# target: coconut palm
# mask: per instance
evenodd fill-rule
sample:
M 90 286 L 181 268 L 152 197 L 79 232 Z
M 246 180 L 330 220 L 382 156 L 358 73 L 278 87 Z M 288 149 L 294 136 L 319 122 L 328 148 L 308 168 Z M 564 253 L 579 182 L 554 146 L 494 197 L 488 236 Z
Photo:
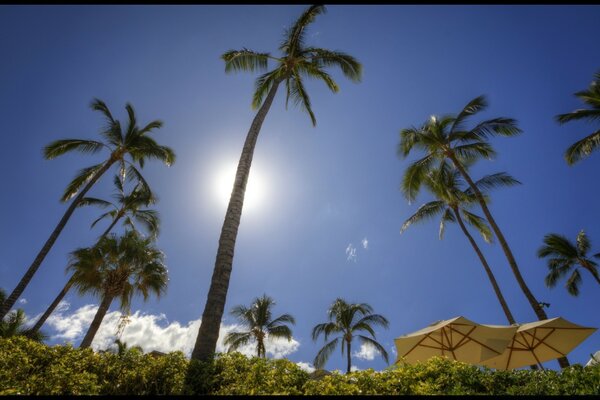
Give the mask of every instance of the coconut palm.
M 587 90 L 576 92 L 574 95 L 584 102 L 589 108 L 576 110 L 570 113 L 562 114 L 556 116 L 556 120 L 561 124 L 576 120 L 586 120 L 592 122 L 600 120 L 600 71 L 594 75 L 594 79 Z M 595 150 L 600 146 L 600 129 L 582 139 L 576 142 L 567 149 L 564 156 L 568 164 L 571 165 L 590 155 Z
M 266 358 L 266 354 L 265 341 L 270 338 L 284 338 L 291 342 L 292 336 L 292 330 L 285 324 L 295 324 L 295 320 L 290 314 L 285 314 L 273 319 L 271 310 L 275 304 L 274 300 L 265 294 L 259 298 L 255 298 L 249 308 L 242 305 L 238 305 L 231 310 L 231 315 L 235 316 L 238 320 L 247 330 L 240 332 L 231 332 L 227 334 L 224 340 L 224 344 L 228 347 L 228 352 L 235 351 L 241 346 L 245 345 L 252 341 L 256 342 L 257 357 Z
M 153 246 L 152 238 L 143 238 L 135 231 L 127 231 L 123 236 L 117 237 L 114 233 L 104 237 L 93 247 L 76 249 L 71 255 L 71 259 L 68 267 L 74 276 L 74 287 L 81 293 L 92 293 L 100 298 L 101 302 L 93 320 L 80 346 L 85 348 L 90 346 L 113 300 L 118 299 L 122 311 L 128 314 L 131 301 L 134 295 L 141 294 L 145 302 L 152 293 L 159 297 L 166 289 L 168 279 L 163 253 Z
M 116 346 L 116 353 L 119 357 L 123 357 L 124 356 L 129 352 L 133 350 L 136 351 L 140 351 L 138 352 L 143 353 L 143 349 L 140 345 L 136 346 L 128 347 L 127 343 L 118 339 L 117 339 L 113 342 Z
M 333 351 L 340 343 L 342 355 L 346 352 L 347 360 L 347 373 L 350 373 L 351 367 L 351 343 L 356 336 L 362 344 L 372 346 L 377 350 L 384 360 L 388 363 L 388 355 L 383 346 L 376 341 L 376 337 L 373 327 L 377 325 L 388 329 L 389 322 L 386 318 L 378 314 L 372 314 L 373 310 L 371 306 L 365 303 L 351 304 L 340 298 L 337 298 L 328 311 L 329 322 L 319 324 L 314 327 L 312 333 L 313 341 L 316 341 L 322 333 L 326 342 L 331 335 L 339 334 L 339 336 L 327 343 L 320 349 L 315 358 L 313 364 L 318 369 L 322 369 Z M 369 333 L 371 337 L 366 336 L 356 333 L 359 331 L 365 331 Z
M 108 158 L 98 164 L 82 169 L 67 187 L 61 199 L 64 202 L 74 198 L 61 219 L 13 291 L 0 308 L 0 320 L 10 310 L 31 280 L 71 216 L 86 194 L 104 173 L 113 165 L 118 165 L 121 178 L 136 179 L 148 187 L 136 164 L 142 169 L 147 159 L 157 159 L 169 166 L 175 161 L 175 153 L 168 147 L 160 145 L 148 135 L 162 126 L 162 122 L 157 120 L 151 122 L 141 128 L 138 127 L 134 109 L 130 104 L 125 105 L 129 118 L 125 132 L 121 127 L 120 121 L 114 119 L 106 104 L 100 100 L 95 99 L 90 106 L 93 110 L 101 112 L 107 122 L 107 126 L 101 131 L 102 141 L 79 139 L 66 139 L 54 141 L 44 148 L 44 155 L 46 159 L 52 159 L 67 153 L 75 151 L 86 153 L 97 153 L 103 150 L 108 150 Z
M 490 243 L 493 239 L 490 229 L 485 219 L 469 211 L 477 201 L 471 189 L 463 189 L 464 182 L 456 169 L 447 168 L 439 171 L 430 171 L 424 181 L 424 185 L 437 199 L 424 204 L 410 217 L 402 224 L 401 233 L 411 225 L 441 215 L 439 236 L 442 240 L 446 223 L 457 222 L 480 260 L 509 323 L 514 324 L 516 322 L 501 291 L 496 279 L 488 263 L 481 250 L 467 228 L 465 222 L 478 231 L 486 242 Z M 485 176 L 474 183 L 485 196 L 488 190 L 504 186 L 510 186 L 521 183 L 507 174 L 503 172 Z
M 505 255 L 519 286 L 539 320 L 543 320 L 548 318 L 546 313 L 527 285 L 522 275 L 512 252 L 503 234 L 491 213 L 483 195 L 468 172 L 469 166 L 482 158 L 490 159 L 497 154 L 487 139 L 496 136 L 513 136 L 521 133 L 514 119 L 502 117 L 485 120 L 468 129 L 464 125 L 470 117 L 487 108 L 487 102 L 484 96 L 479 96 L 472 100 L 462 109 L 458 115 L 447 115 L 440 118 L 432 117 L 420 127 L 412 127 L 401 130 L 398 152 L 401 157 L 407 157 L 415 148 L 425 153 L 424 157 L 413 162 L 406 170 L 403 178 L 402 187 L 403 193 L 410 203 L 415 199 L 429 171 L 449 162 L 458 170 L 473 192 Z M 558 360 L 562 368 L 569 365 L 567 359 L 563 357 Z
M 316 5 L 308 8 L 300 17 L 285 33 L 279 49 L 283 54 L 277 58 L 267 53 L 261 53 L 246 49 L 228 51 L 222 55 L 226 72 L 266 70 L 268 66 L 268 60 L 273 60 L 277 65 L 274 69 L 265 73 L 257 78 L 252 105 L 259 110 L 253 120 L 247 135 L 238 165 L 235 179 L 223 226 L 221 231 L 215 264 L 199 331 L 191 358 L 205 361 L 211 358 L 215 351 L 221 321 L 225 306 L 232 266 L 235 244 L 243 206 L 245 191 L 258 134 L 280 84 L 285 82 L 286 100 L 286 107 L 290 99 L 308 113 L 314 126 L 316 122 L 310 100 L 303 83 L 303 78 L 313 78 L 323 81 L 332 92 L 339 91 L 338 85 L 325 70 L 328 67 L 339 67 L 344 75 L 353 81 L 358 82 L 361 76 L 361 64 L 348 54 L 305 45 L 305 29 L 320 14 L 325 12 L 324 5 Z
M 555 287 L 558 280 L 571 273 L 570 277 L 567 280 L 565 286 L 570 294 L 574 296 L 579 296 L 579 289 L 582 279 L 579 268 L 587 270 L 594 278 L 599 285 L 600 283 L 600 277 L 597 268 L 597 263 L 587 256 L 590 249 L 590 240 L 582 229 L 576 237 L 576 243 L 572 243 L 564 236 L 552 233 L 544 236 L 544 245 L 538 249 L 538 257 L 543 258 L 547 258 L 547 265 L 549 272 L 545 278 L 545 282 L 548 287 Z M 591 257 L 600 258 L 600 252 Z
M 96 205 L 102 207 L 112 207 L 112 210 L 104 213 L 92 223 L 92 228 L 101 220 L 109 217 L 113 220 L 100 237 L 100 239 L 106 236 L 120 220 L 123 220 L 123 224 L 131 229 L 136 230 L 136 225 L 132 222 L 135 220 L 141 223 L 153 239 L 158 235 L 160 220 L 158 214 L 155 210 L 141 208 L 155 204 L 157 200 L 144 184 L 138 183 L 130 194 L 126 194 L 123 187 L 123 183 L 119 177 L 115 175 L 114 182 L 116 192 L 113 197 L 116 199 L 117 204 L 95 198 L 85 198 L 80 202 L 79 206 L 83 206 Z M 75 276 L 73 274 L 54 300 L 32 328 L 30 332 L 35 333 L 40 329 L 62 300 L 67 294 L 74 283 Z
M 32 333 L 30 329 L 25 328 L 26 319 L 24 311 L 20 308 L 9 313 L 4 319 L 0 321 L 0 338 L 6 338 L 23 335 L 27 336 L 33 340 L 40 342 L 44 341 L 48 337 L 43 333 L 39 332 Z M 0 289 L 0 302 L 5 300 L 6 296 L 4 290 Z

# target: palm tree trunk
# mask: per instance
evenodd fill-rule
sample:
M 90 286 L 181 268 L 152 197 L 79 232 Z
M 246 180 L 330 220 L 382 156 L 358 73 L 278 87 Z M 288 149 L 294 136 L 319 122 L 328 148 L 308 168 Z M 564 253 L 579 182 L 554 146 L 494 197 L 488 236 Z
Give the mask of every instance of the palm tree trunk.
M 72 286 L 74 282 L 72 276 L 65 285 L 61 291 L 42 316 L 38 320 L 28 333 L 28 335 L 34 334 L 39 331 L 39 330 L 44 324 L 48 318 L 54 311 L 63 298 L 64 298 Z
M 478 256 L 485 270 L 492 285 L 496 295 L 507 318 L 509 324 L 515 324 L 516 322 L 511 312 L 495 278 L 495 277 L 484 256 L 474 239 L 469 232 L 466 227 L 457 209 L 453 208 L 453 212 L 463 232 L 468 239 L 473 248 Z
M 8 313 L 31 280 L 63 229 L 77 206 L 81 200 L 98 179 L 103 175 L 116 160 L 112 156 L 105 164 L 90 180 L 83 189 L 72 202 L 44 245 L 18 284 L 10 295 L 0 307 L 0 321 Z
M 36 333 L 44 324 L 48 318 L 54 311 L 60 302 L 66 295 L 70 289 L 73 284 L 73 275 L 69 280 L 55 299 L 45 312 L 31 329 L 28 333 L 28 335 Z M 115 225 L 117 221 L 121 218 L 121 214 L 116 218 L 115 218 L 111 224 L 105 231 L 99 239 L 100 240 L 106 236 L 112 229 Z
M 90 347 L 94 338 L 96 334 L 99 329 L 103 319 L 107 312 L 114 297 L 107 294 L 103 299 L 91 324 L 86 334 L 79 347 L 82 348 L 86 348 Z
M 351 342 L 347 340 L 346 339 L 347 347 L 347 373 L 348 375 L 351 371 Z
M 453 163 L 468 183 L 470 187 L 474 192 L 485 216 L 499 241 L 504 253 L 521 289 L 525 295 L 538 319 L 542 320 L 549 318 L 539 303 L 535 298 L 525 282 L 521 274 L 515 259 L 501 231 L 490 212 L 481 193 L 461 163 L 456 158 L 453 154 L 449 156 Z M 570 365 L 566 357 L 562 357 L 557 359 L 562 369 Z
M 243 206 L 244 196 L 254 151 L 259 132 L 276 93 L 281 80 L 276 80 L 270 90 L 264 102 L 257 113 L 248 132 L 237 169 L 235 181 L 220 236 L 214 269 L 199 331 L 191 358 L 196 360 L 209 361 L 215 352 L 222 317 L 226 300 L 233 260 L 235 244 Z

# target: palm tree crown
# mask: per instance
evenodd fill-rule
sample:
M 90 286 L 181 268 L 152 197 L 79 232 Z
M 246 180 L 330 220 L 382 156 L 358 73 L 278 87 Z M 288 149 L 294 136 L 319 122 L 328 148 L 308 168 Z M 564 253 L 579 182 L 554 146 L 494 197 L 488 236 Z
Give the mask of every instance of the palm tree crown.
M 264 295 L 259 298 L 255 298 L 249 308 L 242 305 L 237 306 L 232 309 L 231 314 L 237 318 L 247 330 L 242 332 L 229 332 L 225 338 L 224 343 L 228 347 L 228 352 L 233 351 L 255 339 L 257 346 L 257 357 L 266 358 L 266 354 L 265 341 L 270 338 L 286 338 L 289 342 L 292 338 L 292 330 L 285 324 L 295 324 L 295 320 L 290 314 L 285 314 L 273 319 L 271 310 L 275 303 L 271 297 Z
M 133 230 L 137 230 L 136 225 L 134 221 L 141 224 L 150 235 L 155 238 L 158 236 L 159 232 L 160 219 L 157 211 L 141 208 L 156 204 L 157 199 L 145 184 L 137 183 L 130 193 L 126 193 L 122 181 L 119 176 L 115 176 L 113 181 L 115 188 L 115 192 L 113 196 L 117 204 L 97 198 L 87 197 L 82 199 L 79 206 L 87 206 L 92 205 L 104 208 L 111 207 L 112 209 L 100 215 L 91 225 L 92 229 L 99 222 L 106 218 L 110 218 L 111 223 L 105 231 L 105 235 L 109 232 L 119 220 L 123 218 L 123 224 Z
M 592 122 L 600 120 L 600 71 L 594 75 L 594 79 L 587 90 L 576 92 L 575 96 L 592 108 L 580 109 L 576 110 L 570 113 L 562 114 L 556 116 L 556 120 L 561 124 L 576 120 L 586 120 Z M 568 164 L 571 165 L 590 155 L 595 150 L 600 146 L 600 129 L 596 131 L 576 142 L 567 149 L 564 156 Z
M 316 119 L 312 110 L 310 99 L 304 87 L 303 78 L 311 78 L 323 81 L 332 92 L 338 92 L 340 87 L 324 69 L 328 67 L 339 67 L 346 77 L 355 82 L 360 82 L 362 71 L 362 66 L 355 58 L 345 53 L 305 45 L 305 29 L 318 15 L 327 12 L 324 5 L 315 5 L 308 8 L 300 17 L 293 26 L 286 30 L 279 48 L 282 54 L 280 57 L 271 56 L 270 53 L 261 53 L 244 48 L 240 50 L 230 50 L 223 54 L 222 58 L 226 63 L 226 72 L 235 71 L 244 71 L 267 70 L 269 58 L 277 63 L 276 68 L 263 74 L 257 78 L 255 91 L 252 104 L 254 108 L 260 107 L 266 95 L 275 83 L 285 82 L 286 94 L 286 108 L 290 99 L 308 113 L 314 126 Z
M 323 340 L 327 341 L 331 335 L 340 334 L 339 336 L 324 345 L 319 351 L 316 356 L 313 363 L 317 369 L 322 369 L 331 354 L 338 344 L 341 344 L 342 356 L 346 350 L 347 362 L 347 373 L 350 373 L 351 367 L 351 343 L 356 336 L 362 344 L 373 346 L 384 359 L 388 363 L 388 355 L 384 347 L 375 340 L 375 333 L 372 326 L 378 325 L 387 328 L 389 324 L 388 320 L 384 317 L 378 314 L 372 314 L 373 310 L 371 306 L 365 303 L 351 304 L 340 298 L 337 298 L 328 311 L 329 322 L 319 324 L 314 327 L 312 333 L 313 340 L 316 341 L 321 334 L 325 335 Z M 355 333 L 359 331 L 367 331 L 371 337 Z
M 25 328 L 26 320 L 25 312 L 21 309 L 17 309 L 7 314 L 3 320 L 0 320 L 0 338 L 6 338 L 24 335 L 35 341 L 40 342 L 44 341 L 48 336 L 39 331 L 33 332 L 28 328 Z M 5 300 L 6 296 L 4 290 L 0 289 L 0 304 Z
M 579 295 L 579 286 L 582 280 L 578 267 L 586 269 L 595 279 L 598 284 L 600 284 L 600 277 L 597 268 L 597 263 L 587 256 L 590 249 L 590 240 L 582 229 L 577 236 L 575 245 L 564 236 L 557 234 L 549 234 L 544 237 L 544 245 L 538 249 L 538 257 L 543 258 L 547 258 L 547 265 L 549 272 L 544 281 L 548 287 L 554 287 L 559 279 L 563 278 L 570 272 L 572 272 L 565 285 L 569 293 L 574 296 Z M 600 258 L 600 252 L 591 257 Z

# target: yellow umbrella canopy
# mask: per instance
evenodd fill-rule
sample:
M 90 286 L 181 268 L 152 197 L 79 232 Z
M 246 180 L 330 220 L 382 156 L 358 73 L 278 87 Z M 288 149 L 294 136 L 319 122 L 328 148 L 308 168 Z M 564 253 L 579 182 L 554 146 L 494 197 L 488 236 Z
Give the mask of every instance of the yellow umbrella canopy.
M 459 361 L 475 364 L 503 353 L 515 334 L 517 326 L 495 326 L 478 324 L 460 316 L 451 319 L 437 322 L 421 330 L 394 339 L 397 351 L 397 363 L 402 360 L 410 364 L 426 360 L 434 356 L 444 356 Z
M 518 368 L 537 364 L 565 356 L 589 336 L 597 330 L 597 328 L 585 327 L 572 323 L 559 317 L 519 325 L 517 331 L 507 349 L 501 355 L 483 361 L 479 364 L 502 370 Z

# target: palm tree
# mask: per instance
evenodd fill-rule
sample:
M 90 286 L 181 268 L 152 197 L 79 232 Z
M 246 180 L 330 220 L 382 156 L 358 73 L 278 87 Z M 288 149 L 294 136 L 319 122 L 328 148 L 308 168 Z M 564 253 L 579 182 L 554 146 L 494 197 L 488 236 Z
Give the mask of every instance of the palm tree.
M 99 239 L 105 237 L 112 230 L 119 220 L 123 219 L 123 224 L 135 230 L 136 228 L 132 220 L 136 220 L 144 226 L 151 237 L 156 238 L 159 232 L 159 228 L 160 220 L 158 214 L 155 210 L 141 208 L 155 204 L 157 200 L 144 184 L 138 183 L 130 194 L 126 194 L 123 187 L 123 183 L 119 177 L 115 175 L 114 182 L 117 191 L 114 196 L 118 205 L 107 201 L 95 198 L 83 198 L 79 205 L 80 206 L 96 205 L 102 207 L 106 207 L 110 206 L 114 209 L 104 213 L 92 223 L 92 228 L 101 220 L 108 217 L 112 218 L 111 222 Z M 73 274 L 54 300 L 32 328 L 30 332 L 33 333 L 37 332 L 43 325 L 69 291 L 75 282 L 75 277 Z
M 312 334 L 313 341 L 316 341 L 322 333 L 326 342 L 332 334 L 342 334 L 322 347 L 317 354 L 313 363 L 317 369 L 322 369 L 331 354 L 338 344 L 341 344 L 342 356 L 346 350 L 347 360 L 347 373 L 350 373 L 351 367 L 351 343 L 356 336 L 362 344 L 373 346 L 388 364 L 388 355 L 383 346 L 376 341 L 375 333 L 372 326 L 377 325 L 388 328 L 389 323 L 386 318 L 378 314 L 373 314 L 373 308 L 367 303 L 350 304 L 341 298 L 337 298 L 328 311 L 329 322 L 316 325 L 313 329 Z M 355 333 L 359 331 L 366 331 L 372 336 L 370 337 Z
M 258 76 L 252 106 L 259 109 L 249 129 L 238 165 L 234 184 L 219 240 L 215 264 L 199 331 L 192 354 L 192 359 L 209 360 L 215 352 L 220 325 L 224 310 L 232 267 L 235 244 L 243 206 L 245 191 L 258 134 L 280 84 L 285 81 L 286 95 L 286 107 L 290 99 L 308 113 L 314 126 L 316 122 L 308 95 L 304 87 L 303 78 L 315 78 L 324 82 L 332 92 L 338 92 L 338 86 L 324 69 L 328 67 L 339 67 L 345 76 L 356 82 L 360 81 L 362 66 L 353 57 L 341 52 L 305 46 L 305 29 L 320 14 L 325 12 L 324 5 L 316 5 L 308 8 L 285 34 L 279 50 L 283 53 L 281 57 L 274 57 L 267 53 L 261 53 L 246 49 L 228 51 L 222 55 L 226 72 L 266 70 L 269 58 L 277 63 L 277 68 Z
M 579 109 L 569 113 L 556 116 L 556 120 L 561 124 L 575 120 L 586 120 L 592 122 L 600 120 L 600 71 L 594 75 L 594 79 L 587 90 L 576 92 L 575 95 L 587 105 L 591 107 L 587 109 Z M 596 131 L 576 142 L 567 149 L 565 153 L 565 158 L 568 164 L 571 165 L 590 155 L 592 151 L 596 150 L 600 145 L 600 129 Z
M 439 229 L 439 238 L 443 238 L 446 223 L 457 222 L 479 258 L 492 285 L 497 297 L 510 325 L 516 322 L 502 293 L 495 277 L 481 250 L 467 228 L 465 222 L 476 229 L 486 242 L 490 243 L 493 239 L 490 229 L 484 218 L 468 211 L 477 200 L 470 188 L 462 189 L 463 183 L 457 169 L 433 171 L 426 176 L 424 183 L 427 188 L 437 199 L 420 206 L 416 213 L 407 219 L 402 226 L 401 233 L 411 225 L 442 214 Z M 485 195 L 488 190 L 502 186 L 510 186 L 521 183 L 507 174 L 503 172 L 485 176 L 474 183 L 480 190 Z
M 161 127 L 163 122 L 156 120 L 151 122 L 142 128 L 138 127 L 133 107 L 129 103 L 125 107 L 127 111 L 129 120 L 125 131 L 122 130 L 120 122 L 114 119 L 106 104 L 100 100 L 96 99 L 91 103 L 91 108 L 102 113 L 108 123 L 106 128 L 101 131 L 103 141 L 99 141 L 80 139 L 66 139 L 54 141 L 44 148 L 44 155 L 46 159 L 52 159 L 72 151 L 77 151 L 85 153 L 96 153 L 104 149 L 108 150 L 109 155 L 106 160 L 98 164 L 82 169 L 66 188 L 61 201 L 65 202 L 76 196 L 36 257 L 9 297 L 3 303 L 0 308 L 0 320 L 4 317 L 13 306 L 31 280 L 71 216 L 86 194 L 101 176 L 114 164 L 118 164 L 122 179 L 136 179 L 148 186 L 140 172 L 135 166 L 136 162 L 142 169 L 146 159 L 157 159 L 169 166 L 175 161 L 175 153 L 168 147 L 160 145 L 153 139 L 149 135 L 152 131 Z M 132 161 L 125 159 L 128 154 Z
M 21 309 L 17 309 L 17 310 L 10 312 L 4 319 L 0 321 L 0 338 L 6 338 L 23 335 L 28 337 L 33 340 L 38 342 L 42 342 L 48 337 L 43 333 L 39 332 L 32 333 L 31 330 L 24 327 L 26 321 L 25 312 Z M 6 296 L 4 290 L 0 289 L 0 302 L 4 301 Z
M 543 258 L 547 258 L 547 264 L 549 272 L 545 279 L 546 285 L 551 288 L 555 286 L 558 280 L 564 277 L 571 271 L 571 274 L 565 286 L 570 294 L 577 297 L 579 293 L 579 288 L 582 278 L 578 267 L 585 269 L 592 275 L 598 284 L 600 284 L 600 277 L 597 268 L 597 263 L 587 256 L 590 249 L 590 241 L 585 233 L 582 229 L 577 236 L 575 245 L 564 236 L 557 234 L 549 234 L 544 237 L 544 245 L 538 249 L 538 257 Z M 600 252 L 591 256 L 595 258 L 600 258 Z
M 163 253 L 153 246 L 152 238 L 143 238 L 135 231 L 127 231 L 121 238 L 113 234 L 103 237 L 94 247 L 78 249 L 72 253 L 69 268 L 74 274 L 74 285 L 81 294 L 89 292 L 100 297 L 101 302 L 94 318 L 80 346 L 85 348 L 90 346 L 113 300 L 118 298 L 122 311 L 128 312 L 132 297 L 137 294 L 142 294 L 145 302 L 152 292 L 158 297 L 165 291 L 168 279 Z
M 401 130 L 400 135 L 401 139 L 398 149 L 399 156 L 407 157 L 414 147 L 424 152 L 425 156 L 412 163 L 406 170 L 403 178 L 402 187 L 403 194 L 410 202 L 415 199 L 424 180 L 430 170 L 450 162 L 461 174 L 473 192 L 504 253 L 521 290 L 522 290 L 538 319 L 543 320 L 548 318 L 540 303 L 535 298 L 525 281 L 509 246 L 504 236 L 489 209 L 483 195 L 467 171 L 470 165 L 482 158 L 490 159 L 496 154 L 488 139 L 494 136 L 513 136 L 521 133 L 514 119 L 501 117 L 485 120 L 468 130 L 464 125 L 469 117 L 487 108 L 487 102 L 484 96 L 479 96 L 469 102 L 457 116 L 449 115 L 440 118 L 432 117 L 419 128 L 413 127 Z M 569 365 L 567 359 L 563 357 L 558 360 L 562 368 Z
M 136 346 L 128 347 L 127 343 L 118 339 L 117 339 L 113 342 L 116 346 L 116 354 L 120 357 L 122 357 L 126 355 L 129 351 L 136 350 L 142 353 L 143 353 L 143 349 L 140 345 Z
M 257 357 L 266 358 L 265 340 L 269 338 L 286 338 L 289 342 L 292 338 L 292 330 L 284 324 L 295 324 L 295 320 L 290 314 L 284 314 L 272 320 L 272 315 L 271 310 L 275 303 L 272 299 L 265 294 L 259 298 L 255 298 L 249 308 L 242 305 L 238 305 L 232 309 L 231 314 L 236 317 L 247 330 L 242 332 L 232 332 L 228 333 L 224 340 L 224 345 L 229 346 L 228 352 L 234 351 L 254 339 L 257 345 Z

